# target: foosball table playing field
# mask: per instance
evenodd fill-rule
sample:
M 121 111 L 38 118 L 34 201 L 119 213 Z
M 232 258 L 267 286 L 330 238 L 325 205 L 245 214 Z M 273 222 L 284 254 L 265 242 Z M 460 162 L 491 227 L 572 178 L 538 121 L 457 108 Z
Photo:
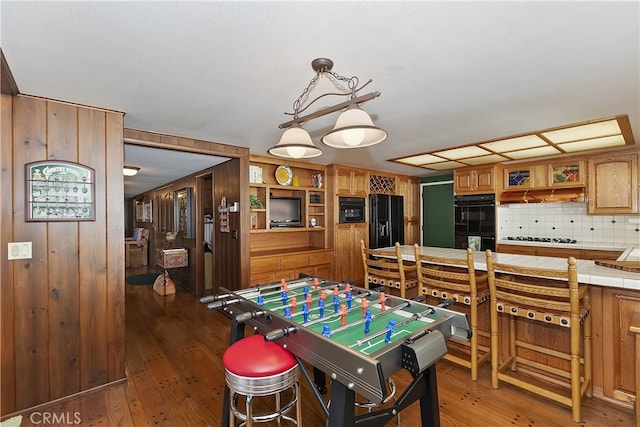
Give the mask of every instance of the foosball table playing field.
M 416 400 L 420 400 L 422 426 L 439 426 L 439 418 L 435 363 L 448 352 L 445 340 L 454 337 L 468 341 L 471 333 L 467 318 L 464 314 L 412 300 L 387 295 L 383 292 L 352 286 L 346 283 L 308 277 L 294 280 L 257 286 L 232 292 L 224 289 L 222 294 L 205 297 L 200 300 L 211 309 L 223 309 L 231 318 L 231 344 L 244 337 L 245 325 L 250 325 L 267 340 L 276 342 L 295 356 L 303 374 L 309 383 L 313 381 L 302 362 L 306 362 L 314 368 L 316 386 L 312 389 L 327 418 L 327 426 L 382 426 Z M 414 379 L 391 406 L 385 405 L 376 410 L 375 405 L 389 400 L 390 376 L 401 369 L 407 369 Z M 327 374 L 331 380 L 330 404 L 326 405 L 322 396 L 324 375 L 319 372 Z M 364 398 L 374 409 L 364 414 L 356 414 L 356 404 Z M 223 408 L 222 426 L 228 425 L 228 389 Z

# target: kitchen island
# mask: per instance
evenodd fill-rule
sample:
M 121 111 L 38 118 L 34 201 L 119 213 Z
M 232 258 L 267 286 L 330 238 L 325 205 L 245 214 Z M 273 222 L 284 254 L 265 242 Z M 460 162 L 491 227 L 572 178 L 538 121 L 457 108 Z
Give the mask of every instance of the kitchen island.
M 593 358 L 593 396 L 629 408 L 635 400 L 635 359 L 640 356 L 635 354 L 633 334 L 628 333 L 633 313 L 640 312 L 640 273 L 629 272 L 597 265 L 591 260 L 577 259 L 578 282 L 590 285 L 591 293 L 591 302 Z M 522 255 L 503 253 L 493 253 L 494 262 L 521 266 L 565 270 L 567 266 L 567 258 Z M 568 336 L 558 336 L 557 331 L 550 335 L 548 330 L 544 325 L 526 324 L 524 334 L 530 334 L 533 339 L 552 339 L 558 342 L 568 342 Z M 454 249 L 430 247 L 419 247 L 421 254 L 440 257 L 466 259 L 466 250 Z M 484 252 L 473 252 L 475 270 L 486 271 L 486 256 Z M 401 248 L 403 260 L 415 262 L 414 246 L 404 244 Z M 390 254 L 395 254 L 395 248 L 389 247 Z M 624 252 L 629 255 L 631 249 Z

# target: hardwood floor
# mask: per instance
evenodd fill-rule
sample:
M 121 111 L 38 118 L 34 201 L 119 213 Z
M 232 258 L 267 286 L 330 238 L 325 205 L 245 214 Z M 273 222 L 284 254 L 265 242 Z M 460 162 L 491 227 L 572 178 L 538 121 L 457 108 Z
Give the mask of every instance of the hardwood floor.
M 84 426 L 219 426 L 225 381 L 221 358 L 229 339 L 229 319 L 218 311 L 209 311 L 192 295 L 179 288 L 177 295 L 162 297 L 153 292 L 151 286 L 139 285 L 126 285 L 126 366 L 127 380 L 121 384 L 24 413 L 22 426 L 43 425 L 43 413 L 66 417 L 48 425 L 70 425 L 77 421 Z M 476 382 L 471 381 L 469 371 L 445 361 L 439 361 L 437 365 L 441 426 L 633 426 L 632 412 L 609 405 L 595 399 L 585 399 L 583 411 L 584 423 L 572 423 L 570 409 L 503 384 L 499 390 L 492 390 L 490 383 L 490 367 L 486 364 L 480 368 L 480 379 Z M 321 410 L 311 394 L 308 384 L 302 378 L 304 427 L 326 426 Z M 400 426 L 420 426 L 419 405 L 415 403 L 401 413 Z M 393 375 L 401 391 L 412 378 L 405 370 Z M 130 269 L 127 274 L 135 274 L 141 271 Z M 388 426 L 398 425 L 394 419 Z

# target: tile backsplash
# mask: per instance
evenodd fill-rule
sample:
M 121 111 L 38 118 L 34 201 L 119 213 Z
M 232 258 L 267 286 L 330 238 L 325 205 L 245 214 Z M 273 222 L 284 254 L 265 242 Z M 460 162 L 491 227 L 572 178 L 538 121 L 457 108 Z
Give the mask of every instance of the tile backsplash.
M 582 202 L 567 203 L 511 204 L 498 206 L 497 210 L 498 226 L 497 239 L 505 239 L 510 236 L 520 236 L 562 238 L 574 239 L 582 243 L 611 243 L 627 245 L 640 245 L 640 215 L 617 215 L 613 216 L 593 215 L 587 215 L 586 203 Z

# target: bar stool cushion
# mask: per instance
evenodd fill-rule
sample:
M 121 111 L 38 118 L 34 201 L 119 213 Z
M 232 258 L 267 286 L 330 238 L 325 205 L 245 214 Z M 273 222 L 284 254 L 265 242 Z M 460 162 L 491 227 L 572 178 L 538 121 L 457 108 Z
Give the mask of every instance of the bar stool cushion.
M 263 335 L 257 334 L 241 339 L 227 348 L 223 355 L 223 364 L 226 370 L 238 376 L 251 377 L 266 377 L 283 373 L 293 368 L 297 363 L 293 355 L 275 343 L 265 341 Z

